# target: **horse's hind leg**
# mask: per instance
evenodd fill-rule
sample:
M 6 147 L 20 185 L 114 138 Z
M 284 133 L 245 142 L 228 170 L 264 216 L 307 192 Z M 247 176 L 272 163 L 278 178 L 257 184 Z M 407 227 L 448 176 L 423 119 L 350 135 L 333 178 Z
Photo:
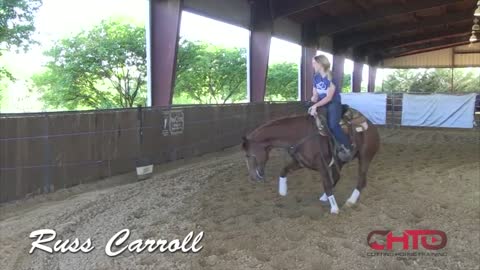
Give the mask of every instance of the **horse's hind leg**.
M 291 160 L 293 161 L 291 162 L 284 167 L 281 171 L 279 179 L 279 194 L 282 196 L 286 196 L 287 194 L 288 189 L 287 182 L 287 177 L 288 173 L 292 172 L 301 168 L 300 164 L 295 160 Z
M 346 206 L 352 206 L 356 204 L 359 198 L 361 190 L 366 186 L 366 178 L 370 161 L 367 161 L 361 158 L 359 158 L 358 178 L 356 187 L 349 198 L 346 202 Z

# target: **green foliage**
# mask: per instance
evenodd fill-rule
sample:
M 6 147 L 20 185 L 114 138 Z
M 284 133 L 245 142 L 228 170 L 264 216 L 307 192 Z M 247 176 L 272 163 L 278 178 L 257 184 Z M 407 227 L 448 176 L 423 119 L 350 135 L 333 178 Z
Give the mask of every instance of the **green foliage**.
M 47 107 L 72 109 L 83 108 L 100 109 L 105 108 L 130 107 L 140 104 L 145 104 L 146 96 L 146 58 L 145 29 L 141 27 L 118 21 L 111 20 L 102 22 L 89 31 L 84 31 L 73 37 L 63 39 L 57 42 L 53 48 L 44 53 L 52 59 L 46 65 L 47 69 L 44 73 L 36 75 L 32 78 L 35 86 L 41 91 L 43 100 Z
M 344 74 L 343 83 L 343 85 L 341 91 L 343 93 L 348 93 L 352 92 L 351 81 L 352 83 L 352 75 L 350 74 Z
M 278 63 L 276 64 L 269 65 L 267 80 L 266 95 L 266 101 L 293 101 L 297 100 L 298 94 L 298 65 L 293 63 Z
M 421 69 L 417 70 L 407 69 L 398 69 L 387 77 L 383 84 L 384 91 L 401 92 L 422 92 L 426 93 L 439 92 L 472 92 L 480 90 L 480 73 L 473 70 L 461 69 L 453 69 L 453 86 L 452 83 L 452 69 Z
M 204 104 L 210 103 L 223 104 L 238 101 L 246 98 L 246 50 L 238 48 L 224 48 L 200 42 L 194 42 L 183 40 L 180 42 L 177 59 L 177 81 L 176 79 L 174 102 L 176 103 L 190 99 L 195 103 Z
M 0 78 L 0 112 L 1 110 L 2 104 L 4 96 L 5 91 L 7 88 L 7 84 L 6 80 L 1 80 Z
M 30 38 L 35 30 L 34 23 L 34 16 L 36 12 L 42 4 L 42 0 L 0 0 L 0 56 L 2 56 L 2 51 L 13 49 L 20 50 L 20 49 L 27 50 L 34 41 Z M 5 67 L 0 67 L 0 79 L 7 78 L 13 81 L 13 77 Z

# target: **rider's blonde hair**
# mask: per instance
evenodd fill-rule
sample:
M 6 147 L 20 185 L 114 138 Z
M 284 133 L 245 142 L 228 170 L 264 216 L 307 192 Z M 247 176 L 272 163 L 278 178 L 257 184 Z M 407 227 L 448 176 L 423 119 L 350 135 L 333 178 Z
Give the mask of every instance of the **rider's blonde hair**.
M 326 73 L 329 80 L 332 80 L 331 66 L 330 62 L 326 56 L 324 55 L 318 55 L 314 57 L 314 60 L 324 68 Z

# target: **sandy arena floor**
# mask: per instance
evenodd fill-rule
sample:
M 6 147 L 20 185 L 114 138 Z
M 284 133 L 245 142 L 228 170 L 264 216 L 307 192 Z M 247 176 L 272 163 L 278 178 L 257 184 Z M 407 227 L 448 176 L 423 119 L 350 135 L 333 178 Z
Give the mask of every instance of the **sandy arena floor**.
M 317 197 L 323 192 L 318 177 L 313 171 L 301 170 L 289 176 L 289 196 L 284 198 L 277 196 L 277 176 L 281 166 L 287 161 L 286 155 L 276 151 L 267 169 L 269 180 L 266 184 L 252 184 L 246 180 L 247 175 L 242 153 L 237 149 L 209 155 L 186 162 L 178 162 L 157 168 L 154 178 L 141 182 L 132 181 L 133 175 L 120 176 L 88 186 L 81 186 L 0 206 L 0 269 L 220 269 L 276 269 L 396 269 L 479 269 L 480 261 L 480 144 L 478 131 L 455 131 L 410 129 L 394 130 L 382 129 L 382 147 L 371 168 L 367 187 L 356 208 L 342 208 L 339 216 L 328 215 L 329 208 L 321 205 Z M 392 257 L 371 257 L 366 254 L 371 251 L 366 242 L 367 233 L 376 229 L 388 229 L 398 233 L 406 229 L 436 229 L 445 231 L 448 237 L 445 257 L 420 257 L 403 260 Z M 114 258 L 105 256 L 104 247 L 110 237 L 126 227 L 132 231 L 131 239 L 163 239 L 184 238 L 189 231 L 206 232 L 201 244 L 205 247 L 199 254 L 126 253 Z M 54 229 L 60 239 L 72 239 L 77 237 L 82 241 L 91 238 L 96 248 L 89 254 L 49 254 L 39 251 L 29 255 L 31 241 L 28 237 L 31 231 L 45 228 Z M 354 187 L 357 165 L 352 163 L 342 173 L 342 179 L 336 190 L 337 201 L 342 206 Z

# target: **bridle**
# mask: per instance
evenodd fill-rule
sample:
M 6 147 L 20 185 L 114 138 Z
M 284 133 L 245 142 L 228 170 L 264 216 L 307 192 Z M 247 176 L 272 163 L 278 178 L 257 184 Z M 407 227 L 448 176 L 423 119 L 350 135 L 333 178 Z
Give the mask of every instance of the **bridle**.
M 315 132 L 304 137 L 296 143 L 292 145 L 284 146 L 272 146 L 273 148 L 282 149 L 286 150 L 292 158 L 293 158 L 303 166 L 304 166 L 303 162 L 300 160 L 295 156 L 297 151 L 298 151 L 299 147 L 311 139 L 321 135 L 317 132 Z M 248 159 L 253 158 L 253 159 L 256 165 L 258 163 L 257 158 L 255 154 L 248 154 L 247 152 L 246 157 L 246 162 L 248 171 L 250 171 L 250 168 Z M 255 170 L 256 174 L 259 179 L 263 179 L 265 177 L 259 173 L 258 168 L 255 168 Z
M 249 158 L 253 158 L 256 165 L 258 163 L 257 160 L 257 159 L 256 155 L 252 154 L 246 154 L 246 160 L 247 170 L 250 171 L 249 161 L 248 160 Z M 260 171 L 259 173 L 258 168 L 255 168 L 256 175 L 258 178 L 263 180 L 264 178 L 264 176 L 260 174 Z

